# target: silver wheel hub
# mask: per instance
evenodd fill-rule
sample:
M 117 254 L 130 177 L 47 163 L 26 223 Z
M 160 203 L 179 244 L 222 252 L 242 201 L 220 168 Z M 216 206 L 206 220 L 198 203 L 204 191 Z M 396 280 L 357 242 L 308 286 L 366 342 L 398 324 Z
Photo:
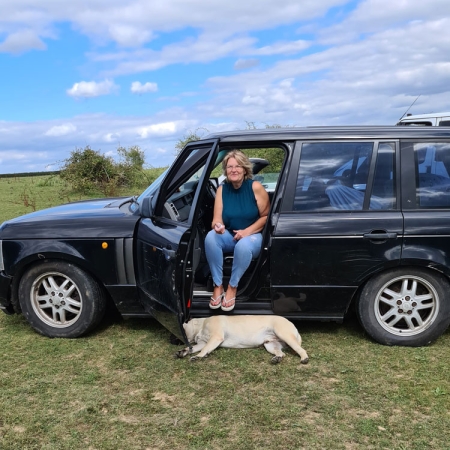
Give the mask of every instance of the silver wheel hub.
M 33 309 L 40 319 L 48 325 L 58 328 L 65 328 L 70 326 L 76 322 L 79 318 L 82 310 L 82 296 L 77 286 L 72 279 L 61 273 L 51 272 L 43 274 L 35 280 L 32 286 L 30 294 Z
M 398 312 L 400 314 L 409 314 L 409 315 L 413 313 L 414 309 L 417 305 L 417 302 L 411 300 L 411 297 L 408 295 L 401 299 L 397 300 Z
M 432 284 L 423 278 L 411 275 L 404 275 L 391 280 L 382 287 L 377 293 L 374 306 L 374 310 L 378 323 L 386 330 L 393 334 L 400 336 L 415 335 L 420 333 L 427 329 L 434 321 L 437 316 L 439 309 L 439 297 L 435 289 Z

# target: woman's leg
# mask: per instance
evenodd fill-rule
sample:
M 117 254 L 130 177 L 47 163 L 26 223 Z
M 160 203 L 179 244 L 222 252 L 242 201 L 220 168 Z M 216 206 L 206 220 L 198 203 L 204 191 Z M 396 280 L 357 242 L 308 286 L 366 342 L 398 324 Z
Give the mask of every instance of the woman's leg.
M 239 281 L 247 268 L 249 267 L 251 260 L 259 256 L 262 243 L 262 234 L 258 233 L 246 237 L 237 242 L 235 246 L 232 271 L 225 298 L 222 302 L 222 310 L 228 311 L 234 308 L 236 294 Z
M 223 252 L 232 252 L 235 245 L 232 235 L 227 231 L 223 234 L 219 234 L 212 230 L 210 230 L 205 239 L 205 251 L 207 260 L 210 268 L 214 286 L 222 286 L 223 268 Z
M 233 287 L 237 288 L 238 283 L 244 273 L 249 266 L 252 260 L 253 259 L 258 257 L 261 249 L 262 241 L 262 233 L 257 233 L 243 238 L 237 242 L 234 250 L 234 254 L 231 277 L 229 284 Z

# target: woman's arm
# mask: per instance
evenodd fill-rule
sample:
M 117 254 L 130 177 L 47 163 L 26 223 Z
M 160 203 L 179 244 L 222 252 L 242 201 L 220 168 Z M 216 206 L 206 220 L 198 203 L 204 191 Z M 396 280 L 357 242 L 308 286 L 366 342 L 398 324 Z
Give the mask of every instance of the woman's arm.
M 215 230 L 217 233 L 222 234 L 225 232 L 225 227 L 223 224 L 222 214 L 223 210 L 222 191 L 222 186 L 219 186 L 216 192 L 216 195 L 214 205 L 213 219 L 212 223 L 211 228 Z
M 252 185 L 253 191 L 255 195 L 255 199 L 256 199 L 259 212 L 261 218 L 266 217 L 267 218 L 270 208 L 270 203 L 268 193 L 259 181 L 254 181 Z
M 252 184 L 252 188 L 254 193 L 258 208 L 260 217 L 250 226 L 243 230 L 232 230 L 236 232 L 234 238 L 238 240 L 244 237 L 248 236 L 252 234 L 259 233 L 264 227 L 267 220 L 268 215 L 270 208 L 270 204 L 268 195 L 266 191 L 260 182 L 254 181 Z

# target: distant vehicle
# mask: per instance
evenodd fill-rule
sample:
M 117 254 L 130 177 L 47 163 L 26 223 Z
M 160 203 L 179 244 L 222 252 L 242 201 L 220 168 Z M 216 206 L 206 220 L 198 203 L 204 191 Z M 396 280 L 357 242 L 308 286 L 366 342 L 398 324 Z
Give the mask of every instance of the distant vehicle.
M 422 114 L 416 115 L 408 114 L 402 118 L 400 120 L 396 125 L 401 126 L 450 126 L 450 112 L 442 112 L 440 113 L 436 113 Z

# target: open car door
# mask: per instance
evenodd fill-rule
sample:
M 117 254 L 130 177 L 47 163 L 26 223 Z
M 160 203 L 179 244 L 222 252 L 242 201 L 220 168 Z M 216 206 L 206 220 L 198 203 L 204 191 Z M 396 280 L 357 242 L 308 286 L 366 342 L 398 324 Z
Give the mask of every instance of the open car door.
M 218 151 L 217 139 L 188 145 L 179 155 L 165 177 L 158 192 L 151 198 L 145 198 L 141 207 L 142 220 L 138 223 L 135 257 L 136 274 L 139 297 L 146 311 L 170 331 L 187 343 L 183 325 L 188 316 L 192 297 L 195 271 L 201 253 L 197 227 L 202 202 L 206 189 L 211 189 L 209 182 L 209 175 L 215 163 Z

